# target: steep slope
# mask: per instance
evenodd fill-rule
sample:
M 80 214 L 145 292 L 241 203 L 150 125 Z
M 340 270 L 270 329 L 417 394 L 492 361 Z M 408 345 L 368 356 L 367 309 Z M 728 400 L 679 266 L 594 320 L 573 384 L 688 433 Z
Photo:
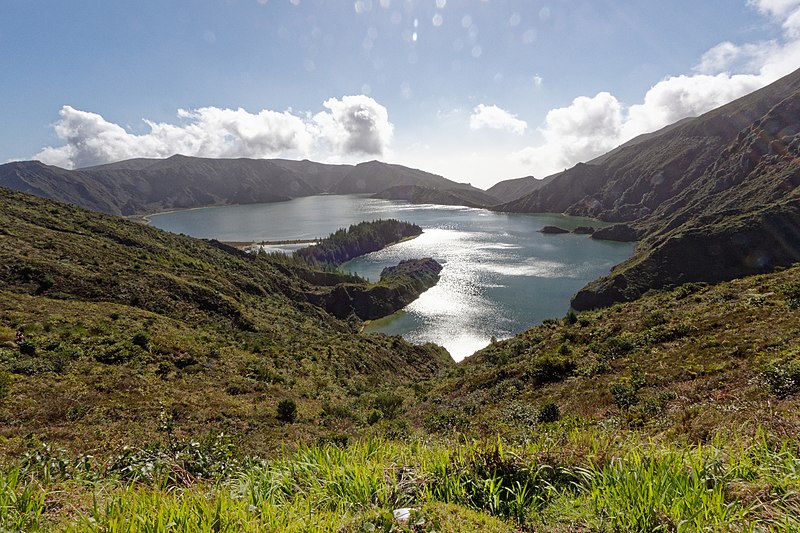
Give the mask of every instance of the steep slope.
M 131 168 L 123 162 L 122 169 L 111 166 L 96 167 L 81 171 L 99 182 L 123 188 L 130 198 L 122 213 L 129 214 L 176 208 L 181 208 L 232 203 L 248 203 L 282 201 L 296 197 L 316 194 L 321 191 L 310 185 L 299 175 L 291 170 L 267 160 L 235 159 L 209 159 L 176 155 L 163 160 L 155 160 L 149 165 L 138 168 Z
M 704 174 L 710 165 L 714 164 L 728 145 L 734 142 L 740 132 L 748 128 L 786 98 L 800 90 L 800 70 L 789 75 L 762 89 L 694 119 L 686 120 L 619 148 L 598 159 L 599 163 L 580 164 L 559 174 L 549 183 L 526 197 L 497 207 L 501 211 L 524 212 L 560 212 L 575 215 L 596 217 L 606 221 L 629 222 L 648 216 L 660 205 L 683 191 Z
M 79 171 L 71 171 L 48 165 L 35 161 L 22 161 L 0 165 L 0 186 L 45 198 L 63 201 L 98 211 L 114 214 L 122 214 L 120 207 L 130 199 L 119 187 L 111 187 L 107 184 L 97 182 L 94 177 Z
M 169 413 L 180 433 L 199 436 L 223 430 L 241 440 L 245 447 L 271 447 L 288 435 L 302 438 L 330 431 L 320 413 L 384 386 L 404 388 L 452 363 L 444 349 L 431 345 L 413 346 L 398 338 L 353 333 L 358 324 L 343 322 L 308 302 L 308 295 L 319 289 L 296 266 L 265 254 L 254 256 L 217 243 L 179 236 L 106 215 L 0 188 L 0 368 L 6 399 L 0 406 L 4 447 L 13 446 L 18 435 L 30 434 L 74 448 L 112 448 L 123 442 L 140 446 L 156 438 L 160 411 Z M 298 423 L 288 426 L 277 417 L 275 405 L 286 398 L 298 404 Z M 336 422 L 357 431 L 361 415 L 355 407 L 350 417 Z M 27 342 L 13 343 L 14 329 L 23 327 Z M 105 435 L 98 443 L 95 434 Z
M 795 435 L 800 426 L 800 350 L 800 266 L 779 272 L 710 285 L 686 284 L 671 292 L 650 295 L 605 309 L 585 312 L 550 321 L 507 340 L 496 342 L 467 359 L 445 379 L 432 383 L 427 402 L 419 407 L 418 416 L 431 430 L 506 434 L 510 439 L 539 434 L 561 415 L 569 428 L 626 427 L 701 442 L 718 432 L 755 433 L 759 427 L 769 433 Z
M 586 309 L 637 298 L 648 290 L 673 287 L 686 281 L 718 281 L 768 271 L 779 265 L 789 265 L 800 260 L 800 224 L 797 187 L 800 183 L 800 70 L 771 85 L 695 119 L 687 120 L 613 151 L 595 163 L 579 165 L 558 175 L 552 182 L 524 198 L 499 207 L 504 210 L 520 211 L 539 210 L 593 216 L 606 220 L 626 223 L 596 232 L 593 238 L 642 239 L 635 257 L 615 268 L 611 275 L 586 287 L 573 299 L 573 308 Z
M 525 177 L 501 181 L 489 188 L 486 193 L 498 199 L 500 203 L 508 203 L 526 196 L 539 189 L 554 179 L 555 175 L 551 175 L 539 180 L 533 176 L 529 176 Z

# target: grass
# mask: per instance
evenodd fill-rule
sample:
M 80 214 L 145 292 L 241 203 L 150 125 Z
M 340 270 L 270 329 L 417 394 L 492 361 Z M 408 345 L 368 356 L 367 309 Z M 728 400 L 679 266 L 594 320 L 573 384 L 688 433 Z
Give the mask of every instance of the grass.
M 562 531 L 566 529 L 600 531 L 782 531 L 800 528 L 800 452 L 794 439 L 771 442 L 767 437 L 715 438 L 708 444 L 687 446 L 644 439 L 634 432 L 620 433 L 597 428 L 582 431 L 554 429 L 523 445 L 498 440 L 469 442 L 360 440 L 346 446 L 303 446 L 265 460 L 249 459 L 223 475 L 174 484 L 162 478 L 130 480 L 100 464 L 48 473 L 41 463 L 31 462 L 6 469 L 0 483 L 0 525 L 9 530 L 98 531 L 460 531 L 480 528 L 489 531 Z M 410 522 L 402 524 L 393 519 L 393 509 L 414 508 Z

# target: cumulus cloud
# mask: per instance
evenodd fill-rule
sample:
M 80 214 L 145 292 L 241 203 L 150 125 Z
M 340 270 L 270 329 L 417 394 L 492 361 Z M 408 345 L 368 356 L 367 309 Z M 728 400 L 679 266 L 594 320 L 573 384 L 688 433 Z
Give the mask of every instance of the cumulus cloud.
M 35 157 L 43 162 L 67 168 L 78 168 L 137 157 L 166 157 L 177 153 L 205 157 L 254 157 L 297 156 L 323 159 L 340 158 L 356 155 L 381 155 L 388 150 L 393 130 L 386 108 L 366 96 L 359 95 L 330 99 L 322 105 L 329 110 L 313 114 L 297 115 L 289 111 L 280 112 L 269 110 L 251 113 L 243 109 L 227 109 L 208 107 L 191 110 L 177 110 L 178 124 L 159 123 L 144 119 L 149 131 L 142 134 L 135 134 L 95 113 L 79 110 L 67 105 L 60 110 L 59 119 L 54 126 L 55 133 L 66 143 L 62 146 L 44 148 Z
M 469 120 L 470 129 L 475 130 L 486 128 L 491 129 L 506 130 L 519 135 L 523 134 L 527 128 L 527 123 L 519 119 L 514 115 L 495 105 L 488 105 L 480 104 L 474 108 Z
M 349 154 L 379 155 L 385 152 L 391 140 L 393 133 L 393 125 L 389 122 L 387 109 L 368 96 L 357 95 L 355 96 L 346 96 L 341 99 L 331 98 L 322 104 L 330 111 L 318 113 L 313 119 L 317 126 L 322 138 L 326 139 L 335 152 Z
M 544 126 L 541 131 L 545 139 L 545 144 L 538 147 L 522 149 L 517 155 L 524 163 L 536 167 L 539 174 L 543 175 L 541 169 L 548 174 L 572 165 L 576 162 L 590 159 L 603 153 L 614 147 L 623 127 L 623 108 L 619 101 L 608 92 L 602 92 L 591 98 L 583 96 L 576 98 L 568 107 L 553 109 L 547 113 Z
M 800 63 L 800 0 L 749 0 L 748 4 L 781 25 L 784 31 L 783 40 L 738 44 L 723 42 L 710 49 L 701 57 L 692 74 L 672 76 L 660 81 L 648 90 L 641 103 L 625 106 L 609 93 L 603 92 L 593 97 L 578 97 L 568 106 L 550 111 L 539 130 L 545 141 L 542 145 L 521 150 L 513 155 L 515 159 L 529 167 L 538 175 L 546 175 L 600 155 L 640 134 L 653 131 L 687 117 L 696 116 L 727 103 L 766 85 L 795 70 Z

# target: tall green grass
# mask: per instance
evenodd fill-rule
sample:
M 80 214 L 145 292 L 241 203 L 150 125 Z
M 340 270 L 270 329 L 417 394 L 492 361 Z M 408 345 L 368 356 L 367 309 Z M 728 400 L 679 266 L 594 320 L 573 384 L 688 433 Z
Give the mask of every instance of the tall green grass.
M 95 471 L 73 476 L 66 485 L 51 476 L 45 483 L 34 470 L 9 469 L 0 479 L 0 516 L 4 530 L 50 530 L 119 532 L 162 531 L 343 531 L 498 530 L 558 531 L 572 527 L 600 531 L 800 531 L 800 455 L 797 443 L 788 439 L 774 442 L 762 435 L 748 441 L 717 439 L 705 445 L 660 443 L 592 428 L 542 434 L 534 442 L 511 444 L 498 439 L 484 442 L 398 442 L 375 439 L 354 442 L 348 446 L 304 446 L 268 460 L 243 461 L 236 473 L 183 486 L 151 480 L 127 481 L 108 472 Z M 392 509 L 409 506 L 418 510 L 407 525 L 393 522 Z M 71 511 L 51 505 L 55 493 L 73 490 Z M 499 520 L 490 526 L 480 520 Z

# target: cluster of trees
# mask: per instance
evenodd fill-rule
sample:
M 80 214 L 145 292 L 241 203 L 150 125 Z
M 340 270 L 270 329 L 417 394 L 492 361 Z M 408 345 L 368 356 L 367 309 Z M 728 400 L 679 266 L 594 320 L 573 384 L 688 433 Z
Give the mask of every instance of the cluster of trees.
M 364 222 L 350 226 L 347 230 L 341 229 L 330 235 L 315 245 L 295 251 L 295 256 L 312 265 L 317 264 L 325 264 L 338 266 L 356 257 L 376 251 L 407 238 L 418 236 L 422 233 L 422 229 L 415 224 L 389 219 Z

